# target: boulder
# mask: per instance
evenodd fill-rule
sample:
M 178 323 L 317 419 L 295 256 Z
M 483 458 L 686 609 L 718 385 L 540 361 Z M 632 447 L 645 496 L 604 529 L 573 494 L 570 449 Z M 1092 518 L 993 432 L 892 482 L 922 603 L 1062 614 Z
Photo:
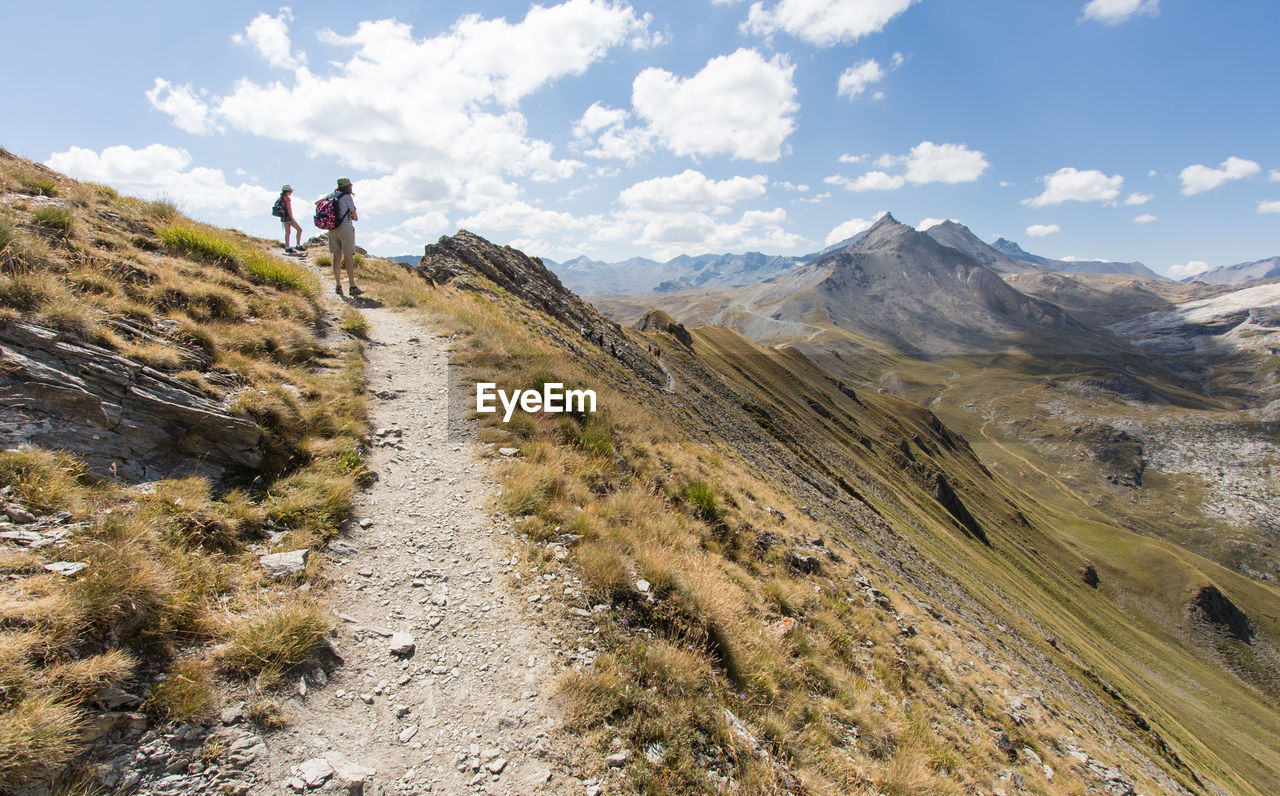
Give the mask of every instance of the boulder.
M 301 574 L 305 569 L 309 553 L 309 549 L 299 549 L 291 551 L 269 554 L 259 557 L 260 565 L 268 576 L 274 578 L 281 578 Z
M 263 461 L 262 433 L 253 421 L 231 415 L 196 388 L 110 350 L 46 327 L 10 320 L 0 325 L 0 448 L 27 445 L 78 452 L 93 474 L 136 482 L 182 474 L 218 474 L 229 467 L 257 468 Z

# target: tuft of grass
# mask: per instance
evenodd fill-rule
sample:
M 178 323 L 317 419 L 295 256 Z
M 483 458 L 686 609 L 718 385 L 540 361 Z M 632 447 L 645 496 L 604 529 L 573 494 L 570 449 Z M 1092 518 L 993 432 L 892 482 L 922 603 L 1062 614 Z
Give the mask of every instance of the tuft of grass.
M 163 680 L 154 687 L 143 708 L 153 715 L 163 719 L 175 721 L 197 721 L 207 716 L 213 705 L 212 666 L 207 662 L 193 657 L 178 661 L 170 668 Z
M 610 458 L 614 453 L 615 448 L 608 429 L 602 424 L 595 422 L 587 422 L 577 436 L 577 443 L 582 449 L 599 457 Z
M 18 181 L 19 192 L 29 195 L 51 197 L 57 197 L 59 193 L 58 184 L 51 176 L 26 174 L 19 176 Z
M 608 602 L 612 601 L 630 589 L 630 563 L 612 543 L 597 541 L 582 545 L 575 550 L 575 559 L 584 581 L 594 598 Z
M 248 703 L 246 707 L 246 717 L 250 723 L 264 730 L 278 730 L 288 726 L 291 717 L 284 712 L 278 702 L 270 699 L 257 699 Z
M 165 245 L 179 254 L 196 260 L 221 264 L 234 264 L 241 249 L 231 239 L 208 228 L 188 222 L 174 221 L 158 228 L 156 232 Z
M 146 203 L 145 208 L 146 214 L 152 218 L 161 221 L 174 221 L 182 216 L 176 204 L 173 200 L 166 198 L 162 198 Z
M 259 249 L 241 249 L 239 264 L 255 282 L 281 288 L 290 289 L 311 295 L 319 291 L 315 279 L 310 272 L 299 264 L 265 253 Z
M 73 229 L 75 218 L 71 211 L 62 207 L 46 206 L 37 209 L 32 214 L 32 219 L 37 226 L 53 231 L 63 236 L 69 236 Z
M 60 286 L 55 278 L 45 273 L 18 273 L 11 276 L 0 276 L 0 306 L 11 308 L 19 313 L 28 314 L 38 312 L 62 292 Z
M 12 487 L 15 496 L 33 511 L 42 512 L 66 510 L 78 515 L 86 509 L 90 501 L 89 487 L 93 482 L 81 460 L 68 454 L 26 447 L 0 451 L 0 485 Z
M 4 712 L 0 724 L 0 791 L 10 792 L 34 778 L 54 770 L 73 756 L 78 746 L 79 722 L 77 711 L 71 706 L 47 696 L 36 696 L 23 699 L 12 709 Z
M 367 339 L 370 327 L 370 323 L 364 315 L 354 308 L 348 305 L 342 311 L 339 326 L 341 330 L 361 339 Z
M 34 683 L 43 690 L 53 693 L 69 704 L 81 704 L 92 698 L 104 687 L 122 685 L 132 676 L 137 666 L 137 661 L 131 653 L 117 648 L 101 654 L 57 663 L 46 667 L 34 677 Z
M 690 508 L 694 515 L 709 523 L 715 523 L 721 520 L 721 509 L 718 496 L 714 488 L 703 480 L 693 480 L 683 489 L 682 496 Z
M 219 653 L 218 660 L 224 669 L 237 675 L 273 679 L 306 661 L 332 627 L 332 621 L 326 611 L 314 602 L 292 602 L 265 606 L 248 616 L 228 618 L 225 630 L 227 644 Z

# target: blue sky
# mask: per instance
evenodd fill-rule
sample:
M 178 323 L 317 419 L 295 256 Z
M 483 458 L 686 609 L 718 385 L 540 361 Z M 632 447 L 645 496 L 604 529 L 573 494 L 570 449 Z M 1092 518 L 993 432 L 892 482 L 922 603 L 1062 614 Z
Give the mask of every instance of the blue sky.
M 913 226 L 953 217 L 987 240 L 1003 235 L 1044 256 L 1136 260 L 1173 274 L 1280 254 L 1280 67 L 1273 36 L 1280 27 L 1280 4 L 1266 0 L 1222 4 L 1168 0 L 690 0 L 675 2 L 310 3 L 286 7 L 225 0 L 219 3 L 8 4 L 0 64 L 8 77 L 0 146 L 81 178 L 105 182 L 135 195 L 168 197 L 196 218 L 271 237 L 280 230 L 268 212 L 281 183 L 291 183 L 303 209 L 345 175 L 357 183 L 358 242 L 378 254 L 420 253 L 423 245 L 460 227 L 556 260 L 753 251 L 802 254 L 853 234 L 886 210 Z

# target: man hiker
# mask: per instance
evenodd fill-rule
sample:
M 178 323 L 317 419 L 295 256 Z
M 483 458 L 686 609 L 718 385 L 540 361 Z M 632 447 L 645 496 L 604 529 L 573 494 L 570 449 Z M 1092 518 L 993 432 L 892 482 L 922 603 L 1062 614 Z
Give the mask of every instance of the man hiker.
M 360 295 L 363 291 L 356 285 L 354 271 L 355 237 L 354 221 L 358 221 L 358 214 L 354 203 L 352 182 L 346 177 L 337 179 L 336 204 L 337 226 L 328 232 L 328 241 L 331 254 L 337 294 L 342 295 L 341 268 L 344 263 L 348 277 L 350 295 Z
M 281 194 L 276 204 L 279 212 L 278 216 L 282 221 L 284 232 L 284 250 L 286 254 L 303 254 L 301 237 L 302 229 L 295 219 L 292 210 L 291 201 L 292 187 L 288 184 L 284 184 L 281 190 Z M 296 231 L 296 247 L 290 247 L 289 242 L 291 229 Z

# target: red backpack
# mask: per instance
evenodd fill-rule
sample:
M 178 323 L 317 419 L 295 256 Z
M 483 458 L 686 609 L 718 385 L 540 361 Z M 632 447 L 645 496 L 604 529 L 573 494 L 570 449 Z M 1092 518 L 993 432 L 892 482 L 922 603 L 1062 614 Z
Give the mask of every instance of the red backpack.
M 338 214 L 338 201 L 341 195 L 339 192 L 335 191 L 315 203 L 315 211 L 313 219 L 314 226 L 322 230 L 333 230 L 344 220 L 346 213 L 340 218 Z

